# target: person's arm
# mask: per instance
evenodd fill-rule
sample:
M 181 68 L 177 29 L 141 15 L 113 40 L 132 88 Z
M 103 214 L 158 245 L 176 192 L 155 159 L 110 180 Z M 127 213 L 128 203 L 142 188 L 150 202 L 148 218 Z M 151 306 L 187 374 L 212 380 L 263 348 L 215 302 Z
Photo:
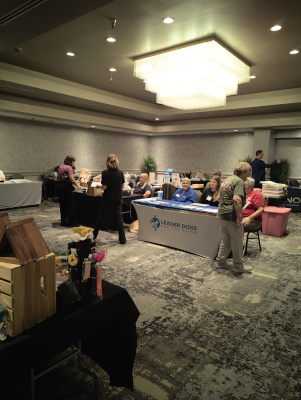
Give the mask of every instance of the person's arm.
M 236 214 L 236 224 L 235 224 L 238 229 L 242 224 L 243 217 L 242 216 L 242 200 L 240 195 L 234 195 L 233 198 L 234 206 Z
M 71 181 L 72 185 L 79 187 L 80 187 L 80 183 L 79 182 L 75 180 L 74 175 L 75 174 L 69 174 L 69 180 Z
M 145 188 L 146 188 L 145 194 L 144 192 L 143 196 L 144 198 L 148 198 L 151 194 L 151 187 L 148 185 L 147 184 Z
M 274 166 L 275 166 L 281 162 L 281 161 L 279 158 L 276 162 L 269 164 L 268 164 L 265 163 L 261 160 L 263 162 L 264 166 L 264 168 L 270 168 Z
M 264 209 L 263 205 L 262 207 L 259 207 L 254 213 L 249 216 L 245 218 L 243 218 L 243 224 L 244 226 L 248 226 L 251 222 L 252 220 L 261 216 L 264 210 Z

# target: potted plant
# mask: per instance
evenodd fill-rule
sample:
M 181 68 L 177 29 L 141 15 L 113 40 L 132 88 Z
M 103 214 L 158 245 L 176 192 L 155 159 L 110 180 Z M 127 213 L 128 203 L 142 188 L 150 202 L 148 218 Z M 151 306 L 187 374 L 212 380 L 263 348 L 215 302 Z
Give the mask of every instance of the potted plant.
M 272 181 L 279 183 L 287 184 L 289 177 L 291 166 L 291 165 L 290 161 L 286 159 L 282 159 L 280 163 L 276 165 L 271 168 L 271 174 L 270 176 Z
M 252 162 L 252 158 L 251 156 L 247 156 L 245 157 L 244 157 L 240 159 L 239 158 L 239 162 L 246 162 L 250 164 L 250 166 Z
M 148 173 L 150 182 L 153 183 L 155 180 L 155 172 L 157 168 L 156 162 L 153 156 L 149 154 L 147 157 L 143 158 L 143 163 L 142 161 L 141 168 L 142 172 Z

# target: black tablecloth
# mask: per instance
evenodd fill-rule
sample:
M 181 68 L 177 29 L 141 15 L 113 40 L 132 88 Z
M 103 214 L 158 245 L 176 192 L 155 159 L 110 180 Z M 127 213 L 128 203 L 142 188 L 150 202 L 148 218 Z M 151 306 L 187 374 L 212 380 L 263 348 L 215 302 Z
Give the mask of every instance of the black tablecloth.
M 102 201 L 102 196 L 89 196 L 86 194 L 77 192 L 73 192 L 73 198 L 74 196 L 76 218 L 77 222 L 82 225 L 94 228 L 99 214 Z M 122 209 L 123 213 L 129 213 L 130 209 L 130 204 L 132 200 L 141 198 L 143 196 L 138 194 L 131 195 L 122 197 L 122 203 L 123 201 Z M 115 229 L 115 226 L 111 225 L 112 226 L 105 226 L 104 229 Z M 125 217 L 126 214 L 124 214 L 124 223 L 131 223 Z
M 135 324 L 139 316 L 139 312 L 133 301 L 125 289 L 103 281 L 103 299 L 95 299 L 70 306 L 63 305 L 58 294 L 57 313 L 34 327 L 13 338 L 8 337 L 4 342 L 0 342 L 0 384 L 1 390 L 7 389 L 7 396 L 12 385 L 16 385 L 18 378 L 25 374 L 29 373 L 30 368 L 40 366 L 46 361 L 73 345 L 82 339 L 82 350 L 110 375 L 110 385 L 125 387 L 133 390 L 133 379 L 132 374 L 137 342 L 136 328 Z

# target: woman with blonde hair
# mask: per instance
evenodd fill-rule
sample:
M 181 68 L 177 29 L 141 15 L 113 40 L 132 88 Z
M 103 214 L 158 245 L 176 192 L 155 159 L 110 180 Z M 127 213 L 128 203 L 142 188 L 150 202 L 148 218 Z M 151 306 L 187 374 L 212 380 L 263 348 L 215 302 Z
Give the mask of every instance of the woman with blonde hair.
M 146 173 L 141 173 L 140 176 L 138 185 L 133 189 L 133 193 L 136 194 L 142 194 L 144 198 L 146 198 L 150 196 L 152 192 L 152 188 L 150 184 L 148 174 Z
M 200 203 L 205 204 L 209 204 L 210 206 L 214 206 L 218 207 L 218 201 L 220 189 L 220 176 L 218 175 L 213 175 L 213 176 L 209 182 L 210 186 L 209 188 L 204 190 L 201 197 L 200 202 Z
M 119 160 L 115 154 L 110 154 L 107 158 L 106 163 L 107 169 L 102 172 L 102 187 L 104 191 L 102 198 L 102 204 L 99 216 L 94 231 L 94 239 L 96 239 L 101 226 L 108 217 L 113 217 L 113 221 L 118 231 L 119 237 L 119 241 L 121 244 L 125 244 L 126 240 L 123 223 L 122 212 L 122 190 L 125 182 L 123 172 L 119 168 Z

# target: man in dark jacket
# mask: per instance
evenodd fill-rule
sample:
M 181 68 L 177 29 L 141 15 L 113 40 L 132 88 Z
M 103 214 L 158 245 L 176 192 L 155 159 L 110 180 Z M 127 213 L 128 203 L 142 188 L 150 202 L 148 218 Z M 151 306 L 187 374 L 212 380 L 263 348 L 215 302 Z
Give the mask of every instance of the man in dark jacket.
M 256 158 L 252 161 L 251 165 L 252 169 L 252 177 L 255 181 L 255 188 L 261 188 L 262 185 L 258 182 L 263 181 L 265 181 L 265 168 L 270 168 L 280 163 L 280 159 L 277 160 L 277 162 L 270 164 L 266 164 L 263 160 L 262 162 L 263 154 L 263 150 L 257 150 L 256 153 Z

